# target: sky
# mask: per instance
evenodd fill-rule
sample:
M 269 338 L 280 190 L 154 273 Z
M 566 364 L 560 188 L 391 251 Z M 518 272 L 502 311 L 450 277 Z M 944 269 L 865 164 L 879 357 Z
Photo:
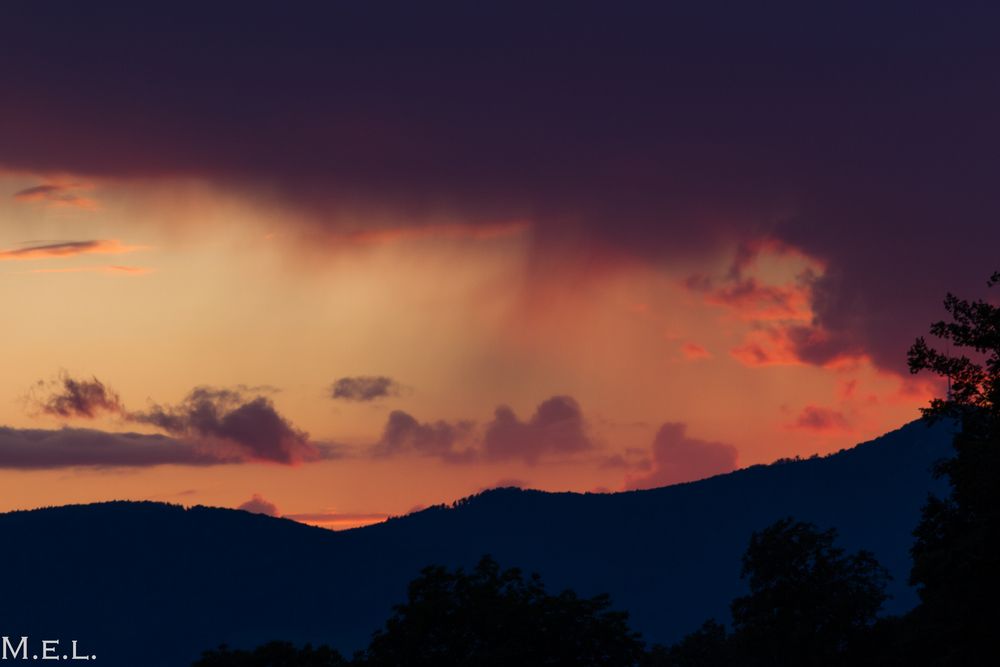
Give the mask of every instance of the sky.
M 985 298 L 985 279 L 999 267 L 1000 51 L 992 28 L 1000 12 L 990 3 L 844 3 L 823 8 L 795 3 L 325 3 L 101 4 L 8 4 L 0 18 L 0 488 L 0 511 L 124 498 L 245 508 L 334 528 L 360 525 L 497 486 L 610 493 L 679 483 L 781 458 L 834 452 L 908 423 L 941 387 L 906 370 L 906 349 L 941 313 L 945 292 Z

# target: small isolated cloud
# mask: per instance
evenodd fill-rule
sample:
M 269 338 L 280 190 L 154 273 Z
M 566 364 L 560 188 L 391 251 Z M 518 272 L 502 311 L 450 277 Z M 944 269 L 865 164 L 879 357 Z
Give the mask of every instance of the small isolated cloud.
M 652 488 L 701 479 L 732 471 L 736 467 L 737 451 L 732 445 L 695 439 L 686 435 L 686 424 L 669 422 L 663 424 L 656 435 L 652 447 L 652 469 L 647 475 L 626 478 L 626 489 L 641 489 Z
M 681 353 L 685 359 L 693 361 L 697 360 L 708 359 L 712 357 L 711 353 L 707 349 L 700 345 L 689 341 L 681 346 Z
M 806 405 L 795 421 L 787 426 L 790 428 L 810 431 L 816 433 L 841 433 L 852 430 L 850 424 L 846 417 L 839 411 L 814 405 Z
M 265 515 L 275 517 L 279 515 L 276 505 L 268 501 L 255 492 L 250 499 L 239 506 L 237 509 L 252 513 Z
M 322 450 L 309 440 L 308 434 L 295 428 L 291 423 L 278 413 L 270 399 L 264 396 L 249 397 L 237 389 L 216 389 L 208 387 L 197 387 L 177 407 L 154 405 L 149 411 L 129 413 L 128 418 L 133 421 L 152 425 L 178 437 L 197 439 L 232 455 L 247 460 L 289 464 L 323 458 Z
M 40 203 L 45 205 L 59 207 L 74 207 L 89 210 L 96 210 L 98 206 L 96 201 L 81 194 L 81 192 L 91 188 L 81 184 L 61 184 L 47 183 L 24 189 L 15 193 L 13 199 L 20 202 Z
M 468 439 L 473 427 L 472 422 L 462 421 L 452 423 L 442 420 L 426 423 L 420 422 L 410 414 L 396 409 L 390 413 L 381 438 L 374 448 L 375 456 L 388 456 L 407 453 L 438 457 L 450 462 L 467 462 L 475 456 L 472 449 L 459 450 L 458 447 Z
M 67 418 L 96 418 L 100 413 L 123 414 L 124 410 L 119 394 L 92 375 L 90 379 L 76 379 L 63 372 L 57 379 L 49 382 L 40 381 L 35 389 L 47 390 L 47 394 L 40 398 L 28 398 L 44 414 Z
M 330 396 L 334 399 L 361 402 L 367 402 L 393 396 L 398 396 L 401 390 L 401 385 L 391 378 L 386 376 L 354 376 L 337 379 L 330 387 Z
M 521 421 L 509 406 L 500 406 L 495 410 L 494 419 L 487 425 L 483 443 L 483 454 L 486 459 L 497 461 L 502 460 L 520 459 L 530 464 L 537 463 L 541 457 L 551 454 L 573 454 L 593 448 L 594 444 L 587 432 L 586 423 L 578 403 L 571 396 L 554 396 L 540 403 L 529 421 Z
M 26 245 L 22 247 L 0 250 L 0 261 L 9 260 L 32 260 L 64 258 L 90 254 L 124 254 L 144 249 L 144 246 L 129 246 L 116 239 L 100 240 L 68 241 Z
M 57 469 L 79 467 L 102 468 L 133 468 L 172 464 L 176 465 L 201 466 L 238 462 L 238 459 L 228 459 L 215 452 L 201 448 L 196 444 L 164 436 L 130 433 L 113 433 L 90 429 L 65 428 L 56 430 L 36 429 L 16 429 L 0 426 L 0 469 L 31 470 Z

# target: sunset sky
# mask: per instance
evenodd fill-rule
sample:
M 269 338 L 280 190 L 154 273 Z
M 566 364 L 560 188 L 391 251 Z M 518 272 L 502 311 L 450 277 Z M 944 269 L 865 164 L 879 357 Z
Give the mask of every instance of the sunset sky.
M 832 452 L 901 426 L 940 388 L 905 372 L 905 350 L 940 314 L 944 292 L 985 297 L 985 278 L 999 267 L 1000 60 L 995 9 L 914 2 L 873 9 L 861 3 L 805 13 L 798 3 L 667 8 L 664 4 L 370 3 L 150 7 L 18 4 L 4 7 L 0 28 L 0 511 L 124 498 L 257 509 L 331 527 L 357 525 L 500 485 L 575 491 L 617 491 L 683 482 L 782 457 Z

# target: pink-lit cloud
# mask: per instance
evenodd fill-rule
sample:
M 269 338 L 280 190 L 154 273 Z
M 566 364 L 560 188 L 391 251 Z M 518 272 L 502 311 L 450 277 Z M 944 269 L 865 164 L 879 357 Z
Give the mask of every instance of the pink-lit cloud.
M 815 405 L 806 405 L 793 423 L 789 424 L 788 428 L 804 430 L 819 434 L 839 434 L 851 431 L 851 424 L 843 413 L 833 409 Z
M 663 423 L 655 437 L 652 446 L 652 469 L 648 474 L 626 477 L 626 489 L 646 489 L 702 479 L 734 470 L 737 464 L 738 452 L 734 446 L 724 443 L 701 440 L 687 435 L 685 423 Z
M 681 345 L 681 352 L 684 358 L 688 360 L 694 361 L 713 358 L 712 357 L 711 353 L 704 347 L 696 343 L 688 342 Z
M 594 443 L 590 436 L 580 407 L 576 400 L 568 396 L 554 396 L 539 404 L 534 414 L 526 421 L 521 421 L 510 407 L 501 406 L 496 409 L 493 420 L 487 425 L 483 443 L 483 454 L 485 459 L 495 461 L 519 459 L 532 464 L 549 455 L 570 455 L 594 448 Z
M 237 509 L 252 513 L 265 515 L 273 517 L 279 516 L 279 512 L 277 506 L 273 503 L 263 498 L 260 494 L 254 493 L 250 499 L 240 505 Z

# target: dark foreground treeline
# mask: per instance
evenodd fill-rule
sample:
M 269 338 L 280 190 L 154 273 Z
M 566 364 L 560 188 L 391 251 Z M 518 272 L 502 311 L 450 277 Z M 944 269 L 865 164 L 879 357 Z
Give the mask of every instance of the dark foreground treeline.
M 206 652 L 194 667 L 330 667 L 338 665 L 401 667 L 496 666 L 608 667 L 957 666 L 993 665 L 1000 655 L 997 639 L 1000 595 L 1000 308 L 982 301 L 968 302 L 949 295 L 944 303 L 953 321 L 933 324 L 930 332 L 957 347 L 969 349 L 971 357 L 942 355 L 920 339 L 908 351 L 911 372 L 929 370 L 950 380 L 947 399 L 935 399 L 923 413 L 927 420 L 950 419 L 956 424 L 955 456 L 937 466 L 937 473 L 948 480 L 951 491 L 947 498 L 929 498 L 914 534 L 910 583 L 919 589 L 920 603 L 902 617 L 877 617 L 886 596 L 887 571 L 867 551 L 848 554 L 835 545 L 836 532 L 786 518 L 753 534 L 742 561 L 742 575 L 748 586 L 747 594 L 732 601 L 726 626 L 714 618 L 673 646 L 647 646 L 629 626 L 627 614 L 612 610 L 609 597 L 581 598 L 570 591 L 549 594 L 537 576 L 526 577 L 517 569 L 505 570 L 487 556 L 470 572 L 429 566 L 409 586 L 408 597 L 362 651 L 349 660 L 328 647 L 312 648 L 274 642 L 250 651 L 221 648 Z M 990 279 L 990 286 L 1000 283 L 1000 272 Z

